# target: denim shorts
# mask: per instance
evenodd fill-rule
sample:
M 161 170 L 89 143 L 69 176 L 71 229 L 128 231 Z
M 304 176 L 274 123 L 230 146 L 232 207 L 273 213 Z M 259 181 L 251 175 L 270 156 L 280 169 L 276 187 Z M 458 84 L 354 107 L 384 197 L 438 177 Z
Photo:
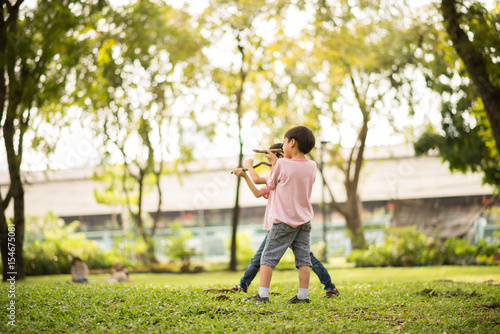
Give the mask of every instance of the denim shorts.
M 294 228 L 284 223 L 273 224 L 273 225 L 268 235 L 261 259 L 261 265 L 265 265 L 272 268 L 276 267 L 289 246 L 292 250 L 295 257 L 295 263 L 296 267 L 305 266 L 311 267 L 312 265 L 310 255 L 310 241 L 311 223 L 309 222 Z

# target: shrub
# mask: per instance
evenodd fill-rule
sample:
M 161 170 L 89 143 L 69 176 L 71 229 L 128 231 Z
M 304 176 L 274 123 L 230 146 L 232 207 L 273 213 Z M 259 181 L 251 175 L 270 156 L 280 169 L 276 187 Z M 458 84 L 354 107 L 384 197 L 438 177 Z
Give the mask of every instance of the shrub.
M 187 241 L 192 238 L 192 233 L 188 229 L 184 229 L 181 223 L 176 222 L 171 225 L 172 232 L 174 233 L 170 236 L 166 237 L 167 244 L 166 247 L 167 251 L 166 254 L 171 260 L 180 261 L 182 262 L 181 271 L 184 272 L 190 272 L 191 259 L 196 253 L 194 248 L 188 248 Z
M 416 227 L 402 228 L 388 229 L 382 245 L 370 245 L 366 250 L 355 250 L 346 258 L 350 262 L 354 262 L 357 267 L 382 266 L 412 266 L 448 264 L 453 265 L 490 264 L 494 264 L 500 253 L 500 242 L 497 241 L 488 243 L 483 239 L 476 245 L 471 245 L 469 241 L 463 239 L 453 238 L 444 241 L 438 238 L 429 238 L 425 235 L 416 231 Z
M 238 265 L 242 266 L 247 267 L 251 259 L 255 255 L 256 250 L 251 246 L 250 237 L 247 233 L 237 233 L 236 237 L 237 249 L 236 258 Z M 229 255 L 231 251 L 231 238 L 226 238 L 225 242 Z
M 89 269 L 97 269 L 110 268 L 115 262 L 121 262 L 130 265 L 127 260 L 112 251 L 105 251 L 99 248 L 95 242 L 86 239 L 84 234 L 75 232 L 80 223 L 76 221 L 68 225 L 62 220 L 52 214 L 49 214 L 43 218 L 35 217 L 28 219 L 27 240 L 23 254 L 25 265 L 25 270 L 27 275 L 69 274 L 71 269 L 71 262 L 74 257 L 79 257 L 88 265 Z M 40 231 L 44 231 L 41 236 L 35 233 Z
M 445 241 L 445 251 L 444 264 L 463 265 L 472 264 L 476 264 L 477 246 L 471 245 L 469 241 L 462 239 L 452 238 Z
M 251 246 L 250 239 L 249 235 L 246 233 L 237 233 L 237 246 L 238 244 L 237 253 L 237 263 L 246 267 L 255 253 L 256 250 Z

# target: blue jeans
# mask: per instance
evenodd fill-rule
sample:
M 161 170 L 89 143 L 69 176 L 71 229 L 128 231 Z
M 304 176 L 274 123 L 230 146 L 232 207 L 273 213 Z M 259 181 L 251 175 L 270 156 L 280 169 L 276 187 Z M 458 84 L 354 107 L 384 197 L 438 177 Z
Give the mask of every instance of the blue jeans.
M 259 248 L 251 259 L 249 264 L 245 272 L 240 281 L 240 287 L 247 288 L 251 283 L 259 271 L 262 253 L 266 243 L 267 237 L 267 233 Z M 327 270 L 320 261 L 316 258 L 311 251 L 310 254 L 312 265 L 312 269 L 318 277 L 320 281 L 324 286 L 325 290 L 335 289 L 335 287 Z

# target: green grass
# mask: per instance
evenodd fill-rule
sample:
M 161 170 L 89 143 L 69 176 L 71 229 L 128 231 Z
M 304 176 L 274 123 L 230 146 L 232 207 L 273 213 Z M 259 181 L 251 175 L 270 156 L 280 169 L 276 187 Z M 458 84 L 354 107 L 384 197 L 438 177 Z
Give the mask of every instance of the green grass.
M 91 275 L 92 284 L 78 285 L 67 283 L 69 275 L 31 277 L 16 286 L 16 327 L 7 327 L 8 284 L 0 289 L 0 332 L 24 333 L 35 332 L 73 333 L 77 332 L 156 333 L 166 332 L 181 333 L 225 333 L 229 332 L 250 333 L 275 332 L 292 333 L 444 333 L 500 333 L 500 267 L 419 267 L 415 268 L 352 268 L 330 269 L 330 273 L 341 294 L 340 298 L 324 300 L 322 286 L 313 274 L 310 287 L 310 304 L 289 305 L 285 302 L 297 292 L 297 271 L 276 271 L 273 276 L 271 304 L 242 303 L 245 293 L 203 292 L 209 288 L 229 287 L 237 283 L 242 273 L 158 274 L 132 274 L 132 284 L 106 285 L 101 282 L 106 275 Z M 258 277 L 250 289 L 249 295 L 257 292 Z

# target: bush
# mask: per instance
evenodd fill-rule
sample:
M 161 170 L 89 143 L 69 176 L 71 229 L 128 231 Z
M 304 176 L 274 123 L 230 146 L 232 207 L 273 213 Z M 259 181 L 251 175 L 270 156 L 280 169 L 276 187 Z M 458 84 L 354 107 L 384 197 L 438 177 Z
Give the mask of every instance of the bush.
M 236 257 L 237 257 L 237 263 L 244 266 L 246 268 L 248 265 L 251 259 L 254 255 L 256 251 L 251 245 L 250 238 L 248 234 L 246 233 L 237 233 L 237 245 L 238 245 Z M 229 250 L 230 248 L 230 241 L 229 243 Z
M 71 262 L 74 257 L 79 257 L 88 265 L 89 269 L 96 269 L 111 268 L 114 263 L 119 262 L 130 265 L 127 260 L 111 251 L 105 251 L 99 248 L 95 242 L 86 239 L 84 233 L 77 233 L 76 230 L 80 224 L 77 220 L 68 225 L 62 220 L 52 214 L 49 214 L 43 218 L 34 217 L 28 220 L 28 224 L 26 242 L 23 255 L 25 264 L 25 270 L 27 275 L 69 274 L 71 270 Z M 42 236 L 36 234 L 43 230 Z
M 382 245 L 371 245 L 365 250 L 355 250 L 346 258 L 350 262 L 354 262 L 357 267 L 402 266 L 443 265 L 441 264 L 458 265 L 485 264 L 494 264 L 500 253 L 500 242 L 497 241 L 488 243 L 483 239 L 476 245 L 471 245 L 469 241 L 456 238 L 452 238 L 445 241 L 435 238 L 429 238 L 425 235 L 416 231 L 415 227 L 406 228 L 396 228 L 387 230 L 387 234 Z
M 181 223 L 176 222 L 171 225 L 171 227 L 173 234 L 170 236 L 166 237 L 167 245 L 166 247 L 167 251 L 166 255 L 172 260 L 177 261 L 181 261 L 181 272 L 189 272 L 191 263 L 191 257 L 195 256 L 196 252 L 194 248 L 188 248 L 187 241 L 192 238 L 192 233 L 188 229 L 184 229 Z
M 249 233 L 243 233 L 239 232 L 236 236 L 237 249 L 236 256 L 236 260 L 238 265 L 246 268 L 254 255 L 256 251 L 251 245 Z M 231 253 L 231 237 L 224 240 L 229 254 Z
M 445 241 L 445 251 L 444 264 L 463 265 L 477 264 L 476 262 L 477 250 L 477 246 L 471 245 L 469 241 L 462 239 L 452 238 Z

